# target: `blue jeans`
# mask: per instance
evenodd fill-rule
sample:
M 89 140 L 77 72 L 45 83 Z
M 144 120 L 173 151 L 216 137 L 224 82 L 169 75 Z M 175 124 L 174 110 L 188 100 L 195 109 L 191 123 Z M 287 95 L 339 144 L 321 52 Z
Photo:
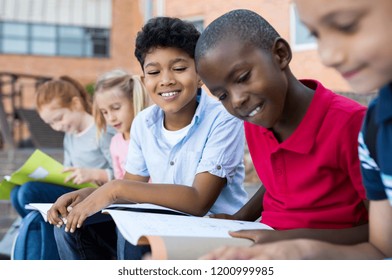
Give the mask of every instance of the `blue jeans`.
M 101 222 L 96 222 L 99 219 L 95 218 L 95 222 L 91 223 L 86 222 L 83 226 L 72 233 L 64 231 L 64 225 L 60 228 L 55 227 L 54 233 L 60 257 L 60 259 L 69 260 L 94 260 L 117 259 L 139 260 L 142 258 L 143 254 L 150 251 L 150 246 L 134 246 L 126 241 L 116 228 L 115 224 L 113 220 Z M 97 214 L 95 215 L 108 216 L 103 214 Z
M 117 247 L 118 251 L 117 254 L 117 258 L 120 260 L 141 260 L 144 254 L 152 252 L 150 246 L 146 245 L 133 245 L 127 241 L 125 239 L 118 230 L 117 232 Z
M 54 203 L 57 199 L 59 197 L 64 194 L 75 190 L 75 189 L 58 185 L 48 183 L 36 182 L 28 182 L 22 185 L 14 187 L 11 192 L 11 202 L 13 206 L 16 210 L 21 216 L 21 217 L 25 217 L 31 210 L 26 210 L 25 205 L 32 203 Z
M 63 226 L 59 228 L 55 227 L 54 233 L 60 258 L 66 260 L 105 260 L 116 259 L 116 229 L 114 221 L 107 221 L 88 225 L 84 225 L 73 233 L 65 232 L 65 227 Z

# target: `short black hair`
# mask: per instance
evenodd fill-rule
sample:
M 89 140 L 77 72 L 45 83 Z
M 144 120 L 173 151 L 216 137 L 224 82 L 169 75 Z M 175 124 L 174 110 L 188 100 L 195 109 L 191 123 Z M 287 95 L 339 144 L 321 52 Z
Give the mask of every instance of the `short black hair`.
M 177 18 L 169 17 L 156 17 L 149 20 L 137 34 L 134 54 L 138 60 L 143 70 L 143 67 L 146 55 L 153 49 L 161 47 L 163 48 L 168 47 L 172 47 L 180 49 L 186 52 L 193 60 L 197 41 L 200 36 L 200 33 L 192 23 Z
M 208 25 L 201 35 L 197 44 L 195 54 L 196 60 L 198 60 L 204 56 L 208 51 L 213 48 L 224 39 L 229 38 L 233 36 L 245 44 L 251 44 L 262 49 L 271 50 L 276 38 L 280 37 L 279 33 L 260 15 L 252 11 L 244 9 L 237 9 L 224 14 L 216 19 Z

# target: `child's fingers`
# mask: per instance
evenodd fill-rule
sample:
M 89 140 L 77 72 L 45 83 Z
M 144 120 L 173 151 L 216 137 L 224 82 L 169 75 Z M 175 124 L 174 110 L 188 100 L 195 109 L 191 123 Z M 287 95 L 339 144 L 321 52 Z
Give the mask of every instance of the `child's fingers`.
M 71 172 L 75 170 L 75 167 L 65 167 L 62 171 L 62 173 Z
M 75 232 L 76 229 L 81 227 L 87 216 L 85 214 L 75 213 L 72 212 L 72 210 L 70 214 L 68 217 L 65 230 L 67 232 L 71 232 L 71 233 Z
M 204 255 L 199 258 L 201 260 L 215 260 L 219 259 L 220 255 L 221 257 L 223 253 L 224 254 L 227 249 L 227 247 L 220 247 L 216 249 L 215 249 Z
M 74 231 L 76 227 L 76 224 L 74 227 L 73 225 L 78 218 L 77 219 L 77 215 L 72 212 L 71 211 L 69 215 L 68 215 L 66 224 L 65 229 L 66 232 L 72 232 L 70 233 L 74 232 Z
M 232 237 L 249 239 L 255 242 L 257 242 L 263 232 L 263 230 L 239 230 L 241 231 L 237 231 L 229 232 L 229 233 Z
M 51 211 L 48 211 L 47 214 L 47 221 L 51 224 L 53 225 L 57 225 L 59 221 L 58 216 L 59 215 L 57 215 Z
M 76 176 L 76 175 L 77 174 L 73 173 L 68 176 L 66 178 L 64 182 L 67 183 L 65 182 L 73 181 L 74 183 Z
M 50 209 L 47 213 L 47 219 L 50 224 L 58 226 L 61 226 L 63 223 L 62 219 L 59 217 L 61 216 L 59 211 L 56 209 Z

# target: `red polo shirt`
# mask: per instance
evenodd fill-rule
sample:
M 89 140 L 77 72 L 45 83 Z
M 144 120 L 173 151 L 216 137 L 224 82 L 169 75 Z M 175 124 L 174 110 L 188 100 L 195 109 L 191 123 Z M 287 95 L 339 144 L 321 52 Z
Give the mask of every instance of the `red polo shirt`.
M 266 189 L 263 203 L 262 222 L 276 229 L 313 228 L 324 228 L 334 229 L 352 227 L 357 225 L 362 221 L 367 221 L 367 211 L 363 203 L 365 192 L 362 182 L 358 155 L 357 140 L 366 108 L 352 100 L 336 94 L 324 88 L 319 82 L 310 80 L 303 80 L 302 83 L 315 90 L 313 99 L 302 121 L 292 135 L 282 143 L 278 142 L 271 131 L 262 127 L 249 123 L 245 123 L 245 131 L 250 153 L 256 170 Z

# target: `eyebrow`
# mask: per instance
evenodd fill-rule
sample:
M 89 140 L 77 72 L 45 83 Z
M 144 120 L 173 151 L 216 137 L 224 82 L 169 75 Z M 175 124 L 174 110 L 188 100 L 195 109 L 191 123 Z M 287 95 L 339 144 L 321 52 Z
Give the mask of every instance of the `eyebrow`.
M 247 65 L 247 63 L 243 62 L 241 62 L 235 65 L 234 66 L 229 73 L 225 78 L 226 81 L 232 79 L 233 79 L 234 75 L 239 71 L 242 70 L 240 69 Z
M 321 22 L 325 23 L 329 23 L 333 22 L 337 19 L 341 17 L 345 17 L 349 16 L 354 17 L 362 16 L 365 12 L 366 11 L 354 10 L 356 11 L 350 10 L 340 10 L 338 11 L 333 11 L 327 14 L 322 17 Z
M 236 64 L 230 72 L 224 77 L 224 81 L 226 82 L 234 78 L 234 75 L 242 68 L 248 64 L 244 62 L 239 62 L 241 63 Z M 220 87 L 212 88 L 211 87 L 210 91 L 214 96 L 215 94 L 215 92 L 224 89 L 223 87 L 219 86 Z
M 172 65 L 179 62 L 187 62 L 189 61 L 185 58 L 181 57 L 178 57 L 169 61 L 169 65 Z M 160 64 L 156 62 L 151 62 L 147 64 L 143 67 L 146 68 L 150 66 L 156 66 Z

